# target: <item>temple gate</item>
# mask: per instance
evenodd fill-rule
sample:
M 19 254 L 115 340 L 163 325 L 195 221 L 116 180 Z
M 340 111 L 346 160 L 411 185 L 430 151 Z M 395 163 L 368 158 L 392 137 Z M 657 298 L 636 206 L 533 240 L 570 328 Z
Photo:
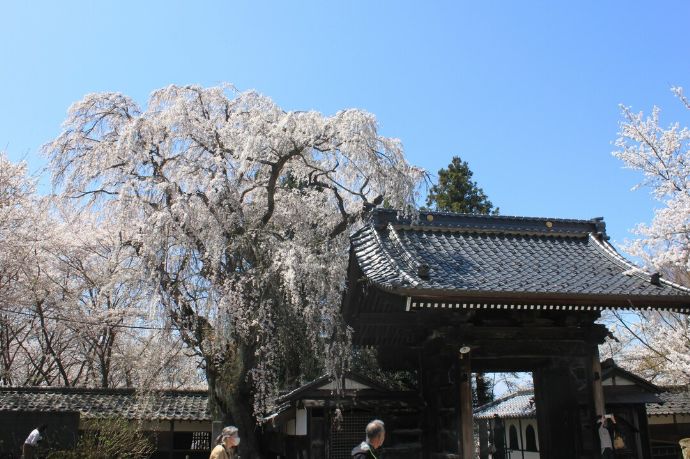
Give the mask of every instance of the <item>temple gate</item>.
M 391 210 L 375 211 L 371 223 L 352 235 L 347 291 L 343 304 L 343 315 L 354 330 L 354 341 L 356 345 L 377 347 L 383 368 L 416 370 L 424 405 L 421 420 L 423 458 L 474 458 L 471 382 L 471 372 L 529 371 L 533 374 L 538 421 L 540 455 L 544 458 L 599 458 L 599 445 L 594 419 L 605 410 L 598 348 L 609 332 L 603 325 L 595 323 L 604 309 L 657 309 L 687 312 L 690 307 L 690 290 L 643 271 L 620 256 L 608 242 L 603 219 L 573 220 L 472 215 L 426 212 L 406 218 Z

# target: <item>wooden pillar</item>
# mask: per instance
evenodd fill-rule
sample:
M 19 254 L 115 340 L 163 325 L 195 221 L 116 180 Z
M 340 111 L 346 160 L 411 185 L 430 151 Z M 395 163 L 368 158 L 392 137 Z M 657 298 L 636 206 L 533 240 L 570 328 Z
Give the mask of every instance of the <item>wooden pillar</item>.
M 605 403 L 602 379 L 600 357 L 597 345 L 593 345 L 592 358 L 592 381 L 593 387 L 592 386 L 595 415 L 598 417 L 605 415 Z
M 473 424 L 472 399 L 470 354 L 468 352 L 459 354 L 459 408 L 459 424 L 458 429 L 459 451 L 461 459 L 474 459 Z

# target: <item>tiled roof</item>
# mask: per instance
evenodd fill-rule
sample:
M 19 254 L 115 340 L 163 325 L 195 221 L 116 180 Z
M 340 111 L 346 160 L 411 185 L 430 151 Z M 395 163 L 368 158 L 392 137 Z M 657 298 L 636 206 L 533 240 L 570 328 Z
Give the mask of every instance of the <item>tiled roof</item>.
M 533 390 L 521 390 L 479 407 L 474 410 L 474 417 L 478 419 L 490 419 L 497 415 L 499 417 L 504 419 L 509 418 L 524 418 L 536 416 L 536 410 L 534 402 L 534 394 Z
M 211 417 L 208 408 L 208 391 L 163 391 L 139 393 L 129 389 L 95 389 L 42 387 L 22 388 L 0 387 L 0 411 L 26 411 L 79 412 L 82 418 L 100 418 L 114 416 L 120 416 L 128 419 L 167 420 L 210 421 Z
M 658 397 L 662 399 L 664 403 L 648 403 L 646 406 L 648 416 L 655 415 L 659 416 L 663 415 L 686 414 L 690 414 L 690 391 L 686 388 L 684 389 L 677 389 L 659 393 Z
M 434 292 L 448 295 L 467 296 L 471 294 L 494 293 L 530 295 L 591 296 L 623 296 L 627 298 L 678 299 L 690 307 L 690 290 L 663 280 L 655 282 L 650 274 L 642 271 L 620 256 L 607 241 L 602 219 L 574 220 L 454 214 L 421 211 L 417 219 L 400 219 L 391 211 L 377 211 L 371 223 L 352 235 L 351 240 L 356 261 L 368 281 L 385 290 L 410 295 Z M 630 306 L 649 306 L 649 303 Z
M 497 415 L 502 418 L 517 418 L 532 417 L 536 415 L 536 409 L 533 402 L 534 396 L 533 391 L 530 390 L 526 391 L 520 391 L 508 395 L 502 398 L 479 407 L 474 412 L 474 417 L 478 419 L 490 419 Z M 663 401 L 659 403 L 646 403 L 646 411 L 649 416 L 675 415 L 684 414 L 690 414 L 690 392 L 686 389 L 676 389 L 655 394 L 659 398 Z

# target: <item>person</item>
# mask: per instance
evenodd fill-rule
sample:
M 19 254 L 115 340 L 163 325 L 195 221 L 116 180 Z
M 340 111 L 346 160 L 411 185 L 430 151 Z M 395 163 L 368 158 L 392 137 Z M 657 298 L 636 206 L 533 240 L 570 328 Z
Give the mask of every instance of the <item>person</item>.
M 233 459 L 236 457 L 235 450 L 240 443 L 240 439 L 237 427 L 233 426 L 227 426 L 222 429 L 220 434 L 216 439 L 217 444 L 211 453 L 209 459 Z
M 492 455 L 492 459 L 505 459 L 506 455 L 505 428 L 504 420 L 500 418 L 498 414 L 494 414 L 491 425 L 491 432 L 493 448 Z
M 376 419 L 368 423 L 365 430 L 366 440 L 352 450 L 351 455 L 353 459 L 377 459 L 378 451 L 377 451 L 382 445 L 385 439 L 385 427 L 383 421 Z
M 43 439 L 43 434 L 47 428 L 47 424 L 43 424 L 38 427 L 30 432 L 23 445 L 22 452 L 22 459 L 34 459 L 38 443 Z
M 613 446 L 610 432 L 609 431 L 609 424 L 608 420 L 611 419 L 615 424 L 615 420 L 612 415 L 602 415 L 597 421 L 598 427 L 598 431 L 600 442 L 601 453 L 601 457 L 605 459 L 613 459 L 614 455 Z
M 685 459 L 690 459 L 690 438 L 684 438 L 679 440 L 679 444 L 681 448 L 682 458 Z

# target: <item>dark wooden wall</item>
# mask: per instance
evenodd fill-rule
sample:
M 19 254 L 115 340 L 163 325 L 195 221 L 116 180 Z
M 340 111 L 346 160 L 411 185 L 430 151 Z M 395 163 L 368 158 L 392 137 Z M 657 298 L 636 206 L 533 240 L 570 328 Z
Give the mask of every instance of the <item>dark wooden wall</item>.
M 456 362 L 457 357 L 438 345 L 427 347 L 424 351 L 424 359 L 422 360 L 421 387 L 422 396 L 425 401 L 425 408 L 422 415 L 423 435 L 423 458 L 428 459 L 446 459 L 458 456 L 458 409 L 459 401 L 458 370 Z
M 556 365 L 547 367 L 534 369 L 533 375 L 540 445 L 540 455 L 546 458 L 559 459 L 573 459 L 581 457 L 592 457 L 582 455 L 583 451 L 582 440 L 583 435 L 580 420 L 576 389 L 568 368 Z
M 43 412 L 30 412 L 0 411 L 0 453 L 7 454 L 12 453 L 19 457 L 22 445 L 31 431 L 43 423 L 48 426 L 44 436 L 44 440 L 39 444 L 39 448 L 46 451 L 50 449 L 60 450 L 74 447 L 78 437 L 79 413 Z

